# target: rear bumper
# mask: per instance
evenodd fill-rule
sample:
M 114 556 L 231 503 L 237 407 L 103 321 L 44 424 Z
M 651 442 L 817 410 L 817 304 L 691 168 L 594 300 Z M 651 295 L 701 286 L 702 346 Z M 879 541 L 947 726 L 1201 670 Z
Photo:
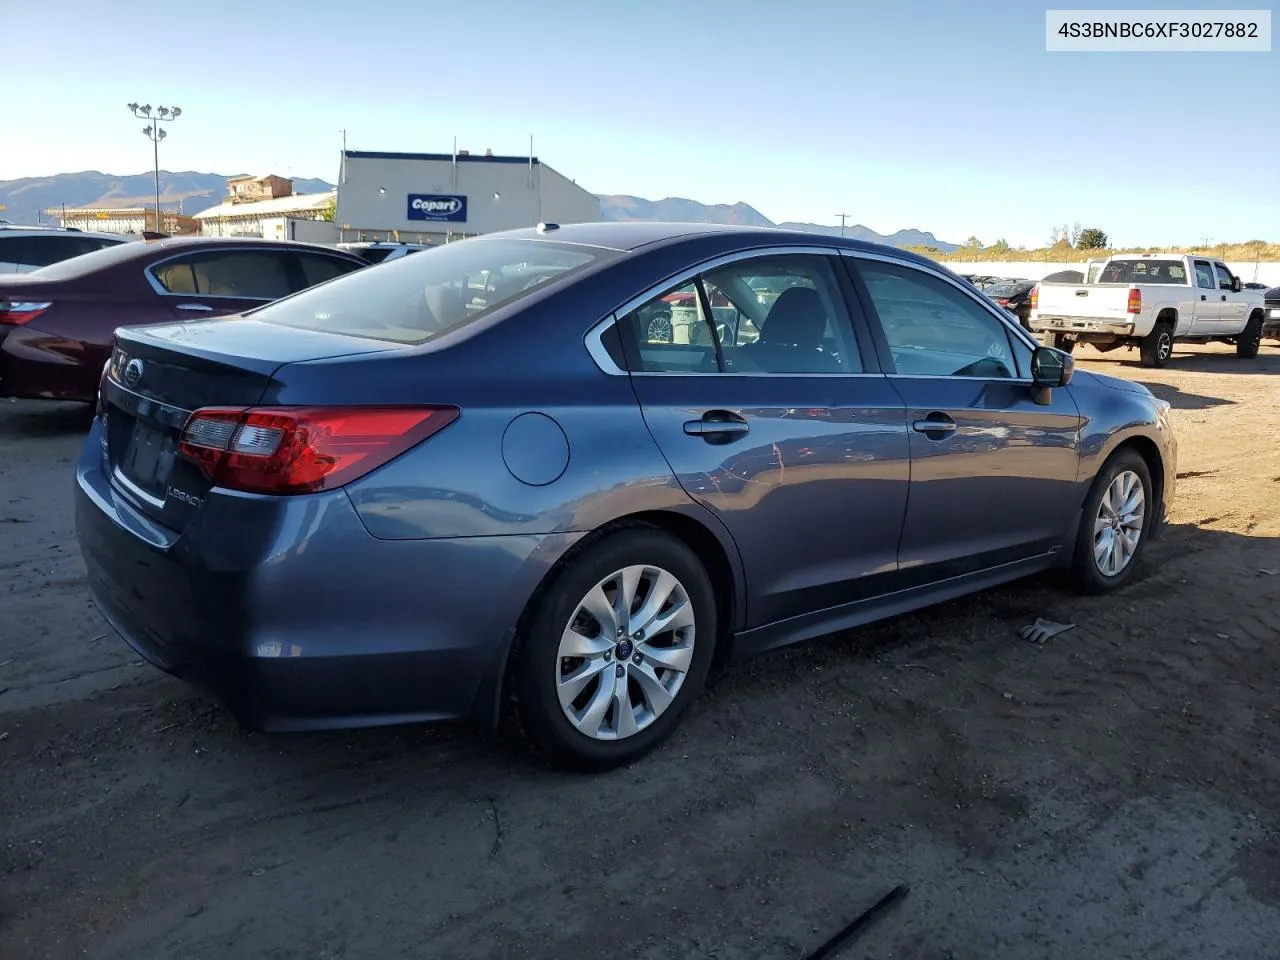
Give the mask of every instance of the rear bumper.
M 1132 336 L 1134 332 L 1134 324 L 1130 321 L 1114 321 L 1102 319 L 1034 314 L 1030 319 L 1030 327 L 1033 332 L 1070 333 L 1113 337 L 1122 336 Z
M 139 654 L 161 669 L 213 692 L 246 728 L 270 731 L 338 728 L 415 721 L 489 717 L 493 705 L 485 699 L 503 668 L 510 632 L 538 582 L 574 536 L 505 536 L 386 542 L 368 535 L 343 491 L 291 498 L 248 497 L 215 490 L 196 521 L 180 534 L 155 525 L 112 486 L 104 470 L 96 421 L 77 467 L 75 502 L 77 534 L 87 566 L 91 596 L 109 623 Z

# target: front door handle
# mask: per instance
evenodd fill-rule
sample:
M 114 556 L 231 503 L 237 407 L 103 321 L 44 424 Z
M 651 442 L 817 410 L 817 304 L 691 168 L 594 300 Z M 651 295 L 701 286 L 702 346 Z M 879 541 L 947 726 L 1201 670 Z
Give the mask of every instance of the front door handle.
M 925 418 L 914 421 L 913 430 L 927 434 L 950 434 L 955 432 L 957 428 L 955 421 L 945 414 L 934 413 Z
M 176 309 L 180 310 L 196 312 L 212 312 L 214 308 L 206 304 L 194 303 L 182 303 L 176 305 Z
M 709 443 L 724 443 L 746 434 L 750 430 L 747 421 L 737 414 L 727 411 L 718 410 L 705 413 L 700 419 L 684 422 L 683 429 L 687 435 L 701 437 Z
M 1225 302 L 1226 300 L 1227 302 L 1228 298 L 1226 295 L 1221 295 L 1221 300 Z
M 1201 295 L 1201 299 L 1202 301 L 1206 301 L 1207 300 L 1207 296 L 1205 295 Z

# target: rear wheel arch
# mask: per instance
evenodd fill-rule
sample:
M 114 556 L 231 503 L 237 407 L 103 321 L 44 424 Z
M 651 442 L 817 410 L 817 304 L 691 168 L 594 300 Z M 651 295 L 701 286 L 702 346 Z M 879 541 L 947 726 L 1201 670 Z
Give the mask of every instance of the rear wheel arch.
M 730 559 L 731 540 L 727 547 L 721 537 L 698 518 L 680 512 L 660 510 L 626 515 L 610 521 L 578 540 L 547 570 L 527 601 L 516 624 L 505 638 L 505 651 L 487 688 L 491 691 L 476 708 L 477 717 L 495 727 L 501 721 L 504 703 L 512 696 L 513 670 L 519 657 L 521 636 L 527 629 L 542 599 L 575 559 L 611 535 L 631 529 L 644 528 L 660 530 L 674 537 L 694 553 L 711 579 L 716 599 L 717 629 L 713 670 L 727 663 L 732 654 L 732 642 L 745 593 L 739 566 Z

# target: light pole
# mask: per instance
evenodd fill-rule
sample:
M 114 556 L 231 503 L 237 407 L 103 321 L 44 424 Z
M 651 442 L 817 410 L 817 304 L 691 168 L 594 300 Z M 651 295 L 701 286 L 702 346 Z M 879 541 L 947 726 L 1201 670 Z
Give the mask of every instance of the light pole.
M 845 213 L 840 213 L 835 216 L 838 216 L 840 220 L 840 236 L 845 237 L 846 219 L 853 215 Z
M 151 104 L 140 105 L 136 103 L 131 103 L 127 106 L 137 118 L 150 121 L 142 131 L 153 143 L 156 207 L 155 232 L 163 233 L 161 209 L 161 195 L 159 175 L 158 144 L 168 135 L 160 124 L 175 121 L 182 113 L 181 109 L 175 106 L 171 108 L 163 106 L 156 107 L 154 113 Z

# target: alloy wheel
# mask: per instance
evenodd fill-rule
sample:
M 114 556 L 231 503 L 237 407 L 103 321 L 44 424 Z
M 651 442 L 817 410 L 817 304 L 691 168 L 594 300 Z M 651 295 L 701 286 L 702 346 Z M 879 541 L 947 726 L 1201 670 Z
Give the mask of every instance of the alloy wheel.
M 1134 471 L 1126 470 L 1115 475 L 1101 499 L 1095 520 L 1093 550 L 1095 563 L 1099 572 L 1106 577 L 1117 577 L 1132 561 L 1142 535 L 1145 516 L 1145 493 L 1141 478 Z
M 650 321 L 647 330 L 647 338 L 649 342 L 660 343 L 671 343 L 674 339 L 673 328 L 671 318 L 665 314 L 659 314 Z
M 579 603 L 562 634 L 556 658 L 556 691 L 565 716 L 580 733 L 595 740 L 622 740 L 645 729 L 667 710 L 681 689 L 692 663 L 695 639 L 695 613 L 687 590 L 675 576 L 658 566 L 634 565 L 616 571 L 596 584 Z

